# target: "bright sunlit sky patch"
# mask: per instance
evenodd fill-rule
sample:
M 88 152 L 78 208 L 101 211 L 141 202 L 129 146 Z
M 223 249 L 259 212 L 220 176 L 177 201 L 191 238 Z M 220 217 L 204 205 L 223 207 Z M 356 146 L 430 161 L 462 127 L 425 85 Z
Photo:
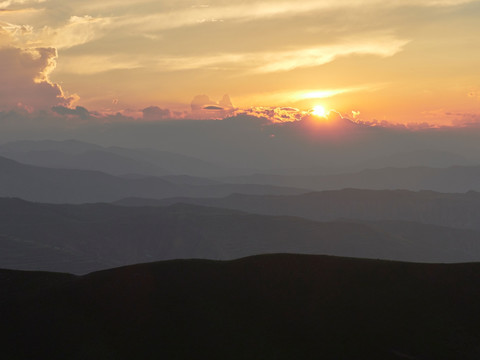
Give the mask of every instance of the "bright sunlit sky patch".
M 253 0 L 237 1 L 215 0 L 141 0 L 132 2 L 113 0 L 0 0 L 0 109 L 20 104 L 30 109 L 62 104 L 66 106 L 80 105 L 99 112 L 136 111 L 151 106 L 189 112 L 191 99 L 202 93 L 218 100 L 228 92 L 236 108 L 249 109 L 257 107 L 292 107 L 307 111 L 321 103 L 344 114 L 356 114 L 369 121 L 448 123 L 455 120 L 451 114 L 475 114 L 480 112 L 480 32 L 478 22 L 480 15 L 480 0 L 309 0 L 303 1 Z
M 324 106 L 320 105 L 316 105 L 313 107 L 312 114 L 318 117 L 326 117 L 328 113 Z

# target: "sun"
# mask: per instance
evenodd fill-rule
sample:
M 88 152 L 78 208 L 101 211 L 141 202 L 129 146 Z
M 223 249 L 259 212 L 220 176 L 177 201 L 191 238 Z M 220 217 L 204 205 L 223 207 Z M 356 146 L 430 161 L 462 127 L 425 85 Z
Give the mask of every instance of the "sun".
M 319 117 L 325 117 L 327 116 L 327 112 L 324 107 L 320 105 L 317 105 L 313 107 L 312 114 Z

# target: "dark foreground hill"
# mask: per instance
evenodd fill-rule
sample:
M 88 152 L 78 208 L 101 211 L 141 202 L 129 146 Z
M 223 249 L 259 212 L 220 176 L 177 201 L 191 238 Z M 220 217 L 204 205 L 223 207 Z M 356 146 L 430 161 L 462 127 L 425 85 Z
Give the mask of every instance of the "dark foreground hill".
M 390 220 L 410 221 L 461 228 L 480 230 L 480 193 L 472 191 L 465 193 L 440 193 L 431 191 L 385 190 L 344 189 L 319 192 L 314 192 L 289 196 L 233 194 L 223 198 L 175 198 L 158 200 L 133 198 L 119 200 L 117 204 L 129 206 L 164 206 L 177 203 L 185 203 L 231 209 L 266 215 L 298 216 L 308 219 L 320 221 L 330 221 L 340 219 L 351 219 L 367 221 Z
M 60 205 L 31 203 L 16 199 L 0 199 L 0 267 L 14 269 L 55 271 L 82 274 L 97 270 L 138 263 L 172 259 L 200 258 L 226 260 L 267 253 L 289 253 L 324 254 L 342 256 L 422 262 L 459 262 L 480 261 L 480 232 L 450 228 L 410 222 L 387 222 L 365 223 L 339 221 L 323 223 L 295 217 L 255 215 L 238 211 L 181 204 L 164 207 L 127 207 L 108 204 Z
M 422 359 L 480 359 L 480 286 L 479 282 L 480 264 L 433 265 L 299 255 L 268 255 L 227 262 L 197 260 L 154 263 L 109 270 L 80 277 L 58 274 L 0 271 L 2 326 L 5 331 L 0 339 L 3 357 L 10 360 L 23 359 L 266 359 Z

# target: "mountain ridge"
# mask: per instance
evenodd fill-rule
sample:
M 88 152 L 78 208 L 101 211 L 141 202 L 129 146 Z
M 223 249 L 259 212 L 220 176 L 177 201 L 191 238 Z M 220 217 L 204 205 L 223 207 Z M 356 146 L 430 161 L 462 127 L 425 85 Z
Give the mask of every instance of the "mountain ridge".
M 316 221 L 332 221 L 340 218 L 354 220 L 372 221 L 381 220 L 392 220 L 413 221 L 436 225 L 443 225 L 459 228 L 480 230 L 480 193 L 473 191 L 462 193 L 441 193 L 432 191 L 386 190 L 344 189 L 307 193 L 289 196 L 232 194 L 226 197 L 213 199 L 203 198 L 194 199 L 185 197 L 157 200 L 128 198 L 115 202 L 115 204 L 130 206 L 163 206 L 179 202 L 237 210 L 264 215 L 274 215 L 297 216 Z
M 28 270 L 52 270 L 82 274 L 97 270 L 132 264 L 171 259 L 199 258 L 228 260 L 257 254 L 284 253 L 323 254 L 364 258 L 376 258 L 417 262 L 463 262 L 480 261 L 480 232 L 432 225 L 397 221 L 387 222 L 366 222 L 351 220 L 346 221 L 320 222 L 289 216 L 268 216 L 248 213 L 240 211 L 186 204 L 176 204 L 166 207 L 126 207 L 103 203 L 96 204 L 68 205 L 32 203 L 13 199 L 0 199 L 0 266 Z

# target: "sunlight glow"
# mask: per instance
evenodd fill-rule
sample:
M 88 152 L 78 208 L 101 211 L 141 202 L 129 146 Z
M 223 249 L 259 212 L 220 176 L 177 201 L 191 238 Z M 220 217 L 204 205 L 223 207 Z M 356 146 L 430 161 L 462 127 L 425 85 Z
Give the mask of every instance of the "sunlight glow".
M 324 107 L 320 105 L 318 105 L 314 107 L 312 111 L 312 114 L 319 117 L 323 117 L 325 118 L 328 114 Z

